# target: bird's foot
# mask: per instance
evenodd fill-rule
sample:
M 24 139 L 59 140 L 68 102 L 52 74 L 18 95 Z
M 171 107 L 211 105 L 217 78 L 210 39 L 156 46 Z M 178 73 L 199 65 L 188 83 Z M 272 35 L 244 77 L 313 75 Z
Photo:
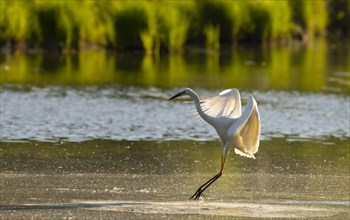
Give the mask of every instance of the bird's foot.
M 190 197 L 190 201 L 191 199 L 196 200 L 197 200 L 201 197 L 204 196 L 203 191 L 200 187 L 195 193 L 195 194 Z

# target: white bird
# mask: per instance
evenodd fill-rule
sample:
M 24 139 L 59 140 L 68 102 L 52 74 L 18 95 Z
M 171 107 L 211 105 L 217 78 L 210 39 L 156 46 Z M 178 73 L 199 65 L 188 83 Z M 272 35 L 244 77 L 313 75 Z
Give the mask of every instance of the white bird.
M 241 100 L 239 91 L 236 89 L 228 89 L 223 91 L 217 96 L 212 97 L 200 100 L 197 94 L 192 90 L 186 87 L 168 100 L 174 99 L 180 96 L 187 95 L 193 99 L 198 113 L 203 119 L 215 128 L 221 140 L 221 148 L 222 152 L 221 161 L 221 165 L 219 173 L 214 176 L 198 188 L 194 195 L 190 199 L 196 200 L 200 198 L 205 190 L 222 175 L 226 157 L 230 148 L 233 147 L 236 154 L 255 159 L 254 154 L 258 151 L 261 126 L 260 123 L 260 117 L 257 104 L 252 94 L 248 96 L 248 102 L 242 113 L 241 110 Z

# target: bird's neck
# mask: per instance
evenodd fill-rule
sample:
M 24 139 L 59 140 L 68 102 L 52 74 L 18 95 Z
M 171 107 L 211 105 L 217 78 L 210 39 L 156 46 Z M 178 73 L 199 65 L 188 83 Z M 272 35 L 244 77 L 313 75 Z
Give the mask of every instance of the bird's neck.
M 191 97 L 195 104 L 198 114 L 207 122 L 212 125 L 213 125 L 213 122 L 214 118 L 208 115 L 203 111 L 201 106 L 200 104 L 200 100 L 197 94 L 192 91 L 188 94 Z

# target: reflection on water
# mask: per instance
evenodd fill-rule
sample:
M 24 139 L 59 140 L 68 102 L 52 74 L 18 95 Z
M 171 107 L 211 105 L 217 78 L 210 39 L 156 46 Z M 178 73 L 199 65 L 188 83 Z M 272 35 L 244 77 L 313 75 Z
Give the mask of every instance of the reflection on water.
M 322 39 L 308 46 L 275 47 L 269 48 L 240 48 L 230 51 L 225 51 L 220 54 L 206 54 L 194 51 L 190 51 L 182 55 L 173 55 L 161 57 L 143 56 L 139 54 L 114 54 L 103 51 L 86 51 L 72 56 L 58 56 L 47 54 L 34 54 L 30 55 L 18 54 L 11 56 L 0 55 L 1 69 L 1 83 L 15 83 L 26 84 L 30 83 L 39 84 L 107 84 L 111 83 L 125 85 L 166 87 L 168 88 L 177 87 L 226 88 L 236 87 L 240 89 L 271 90 L 294 90 L 303 91 L 348 93 L 350 86 L 350 76 L 348 64 L 349 54 L 346 47 L 328 44 Z

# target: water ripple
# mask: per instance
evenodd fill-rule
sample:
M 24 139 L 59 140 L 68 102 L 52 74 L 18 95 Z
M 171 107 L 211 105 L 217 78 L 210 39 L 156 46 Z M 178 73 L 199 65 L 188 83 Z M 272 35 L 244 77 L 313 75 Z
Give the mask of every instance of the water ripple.
M 100 88 L 92 87 L 73 88 L 52 86 L 43 88 L 31 87 L 22 88 L 2 87 L 1 94 L 0 122 L 1 126 L 0 139 L 10 141 L 30 140 L 47 141 L 67 140 L 72 141 L 80 141 L 94 139 L 133 140 L 180 140 L 184 139 L 197 140 L 209 140 L 218 139 L 215 130 L 201 120 L 197 120 L 193 113 L 195 109 L 192 102 L 178 101 L 167 101 L 177 90 L 164 90 L 156 88 L 121 87 L 117 86 Z M 330 94 L 269 91 L 271 92 L 253 92 L 259 105 L 262 123 L 262 139 L 267 139 L 275 137 L 286 137 L 290 140 L 319 139 L 329 136 L 343 138 L 350 138 L 349 118 L 350 112 L 349 96 Z M 209 96 L 220 92 L 211 90 L 197 89 L 198 95 Z M 243 91 L 242 96 L 244 100 L 247 93 Z

